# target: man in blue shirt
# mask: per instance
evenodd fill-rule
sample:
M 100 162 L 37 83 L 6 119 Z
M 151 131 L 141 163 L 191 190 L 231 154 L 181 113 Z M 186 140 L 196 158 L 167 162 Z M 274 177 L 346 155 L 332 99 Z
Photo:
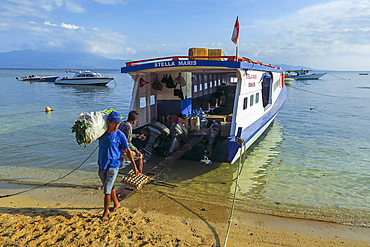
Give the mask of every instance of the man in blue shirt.
M 137 176 L 139 173 L 134 160 L 133 155 L 131 151 L 129 143 L 125 135 L 122 131 L 118 130 L 121 121 L 120 118 L 120 114 L 114 111 L 108 115 L 107 120 L 107 130 L 99 139 L 99 156 L 98 158 L 99 170 L 98 174 L 103 184 L 105 197 L 104 198 L 104 212 L 102 218 L 102 222 L 108 222 L 109 220 L 108 216 L 110 201 L 112 198 L 114 205 L 112 211 L 116 211 L 121 205 L 118 200 L 116 194 L 114 187 L 114 183 L 116 179 L 121 162 L 121 158 L 122 150 L 126 152 L 128 158 L 131 162 L 134 171 Z

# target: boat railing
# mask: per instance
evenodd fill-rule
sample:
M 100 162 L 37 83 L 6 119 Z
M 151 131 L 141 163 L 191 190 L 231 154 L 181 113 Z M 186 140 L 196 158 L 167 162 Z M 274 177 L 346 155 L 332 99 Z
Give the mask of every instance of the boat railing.
M 186 60 L 207 60 L 218 59 L 222 59 L 225 61 L 232 61 L 243 62 L 260 65 L 273 68 L 280 69 L 279 67 L 268 64 L 266 64 L 243 57 L 229 56 L 169 56 L 171 57 L 166 57 L 156 58 L 126 62 L 126 67 L 134 66 L 137 65 L 141 65 L 145 63 L 158 61 L 157 62 L 165 60 L 168 61 L 175 61 L 183 59 Z

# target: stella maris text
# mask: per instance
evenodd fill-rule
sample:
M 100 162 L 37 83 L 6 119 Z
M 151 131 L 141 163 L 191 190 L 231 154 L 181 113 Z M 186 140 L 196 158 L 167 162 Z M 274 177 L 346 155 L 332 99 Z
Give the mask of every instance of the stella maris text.
M 195 66 L 197 65 L 197 61 L 189 61 L 183 60 L 185 61 L 178 60 L 180 61 L 173 61 L 157 62 L 155 63 L 155 67 L 164 67 L 181 66 Z

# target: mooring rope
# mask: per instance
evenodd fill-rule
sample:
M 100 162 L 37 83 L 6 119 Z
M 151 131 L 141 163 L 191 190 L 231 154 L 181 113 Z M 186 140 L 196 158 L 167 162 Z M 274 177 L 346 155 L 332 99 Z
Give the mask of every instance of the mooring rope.
M 230 230 L 232 221 L 233 213 L 236 199 L 236 195 L 238 186 L 238 181 L 240 173 L 240 165 L 242 158 L 242 148 L 244 143 L 245 143 L 243 139 L 240 138 L 241 142 L 242 140 L 241 144 L 239 157 L 237 177 L 236 177 L 234 193 L 233 202 L 231 212 L 230 214 L 228 227 L 226 236 L 224 244 L 224 247 L 226 247 Z
M 21 194 L 32 190 L 40 188 L 49 184 L 55 182 L 64 178 L 71 174 L 80 168 L 95 152 L 99 146 L 98 144 L 97 146 L 89 156 L 77 167 L 68 173 L 63 176 L 43 184 L 30 189 L 29 189 L 15 193 L 7 195 L 1 196 L 3 195 L 0 195 L 0 199 L 2 198 L 9 197 Z
M 337 78 L 340 79 L 345 80 L 349 80 L 351 79 L 344 78 L 337 76 L 334 75 L 330 73 L 327 73 L 327 74 Z
M 352 99 L 368 99 L 370 98 L 361 97 L 363 98 L 357 97 L 349 97 L 341 96 L 331 95 L 325 94 L 314 92 L 307 90 L 299 88 L 293 86 L 289 86 L 291 87 L 298 90 L 306 92 L 313 94 L 329 97 L 337 98 Z
M 41 143 L 32 144 L 20 146 L 14 147 L 12 147 L 0 149 L 0 151 L 4 150 L 8 150 L 12 149 L 21 148 L 30 147 L 40 145 L 53 143 L 65 141 L 69 140 L 73 140 L 75 138 L 68 138 L 70 139 L 65 139 L 61 140 L 53 141 Z

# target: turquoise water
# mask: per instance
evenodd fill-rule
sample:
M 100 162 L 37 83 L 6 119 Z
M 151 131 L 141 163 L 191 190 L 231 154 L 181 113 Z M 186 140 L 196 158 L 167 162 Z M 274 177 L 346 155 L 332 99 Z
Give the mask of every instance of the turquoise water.
M 237 200 L 237 207 L 251 211 L 293 217 L 318 219 L 353 225 L 370 226 L 370 134 L 370 76 L 361 76 L 356 72 L 331 72 L 317 81 L 294 81 L 288 88 L 288 99 L 270 129 L 249 151 L 245 161 L 239 165 L 242 170 L 238 181 Z M 110 82 L 107 87 L 54 85 L 53 83 L 25 82 L 18 81 L 14 78 L 31 74 L 67 76 L 64 70 L 40 70 L 0 69 L 0 190 L 8 180 L 16 181 L 20 186 L 25 183 L 42 183 L 61 177 L 82 163 L 94 150 L 97 143 L 93 143 L 86 148 L 78 146 L 70 129 L 81 112 L 94 111 L 112 107 L 125 116 L 129 109 L 132 86 L 131 78 L 118 70 L 98 70 L 102 75 L 116 78 L 114 82 Z M 162 187 L 159 189 L 178 196 L 197 198 L 201 200 L 230 205 L 233 195 L 235 182 L 232 180 L 237 177 L 237 165 L 231 166 L 227 164 L 215 163 L 209 167 L 194 161 L 180 160 L 161 175 L 160 180 L 179 186 L 175 188 Z M 96 172 L 97 153 L 95 153 L 79 170 L 58 182 L 78 185 L 91 186 L 100 184 Z M 54 110 L 49 114 L 43 112 L 46 105 Z

